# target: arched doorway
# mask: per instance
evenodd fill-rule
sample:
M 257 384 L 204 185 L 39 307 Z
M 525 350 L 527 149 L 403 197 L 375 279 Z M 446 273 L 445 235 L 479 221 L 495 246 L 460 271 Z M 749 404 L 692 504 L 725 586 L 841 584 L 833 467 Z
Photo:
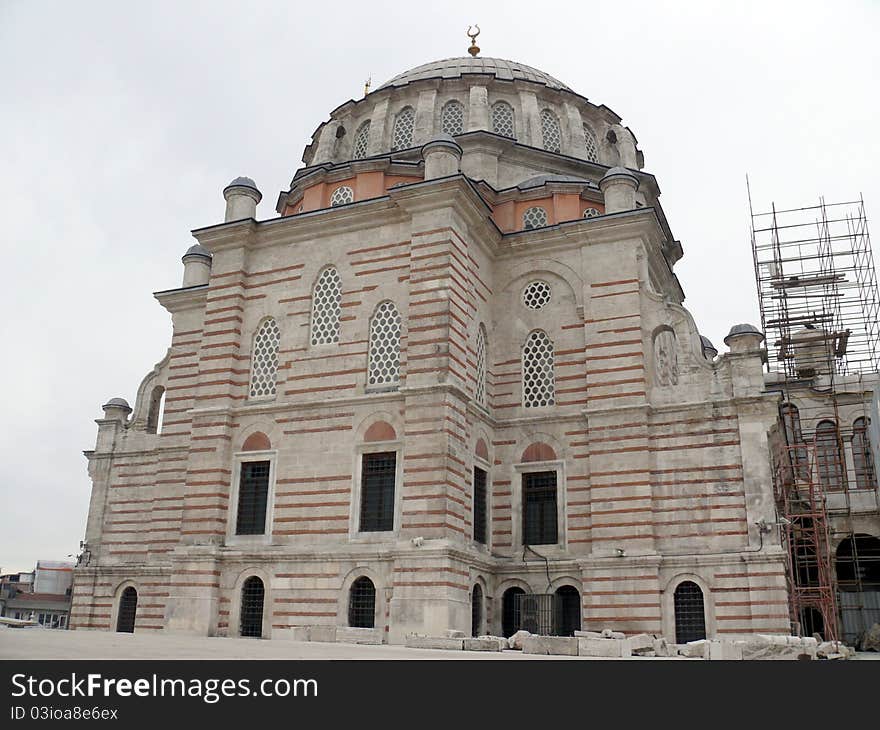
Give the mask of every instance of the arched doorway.
M 263 634 L 263 614 L 265 591 L 263 582 L 258 576 L 252 576 L 246 579 L 242 587 L 241 596 L 240 619 L 240 636 L 261 638 Z
M 130 633 L 134 633 L 138 594 L 134 587 L 129 586 L 123 590 L 119 601 L 116 632 Z
M 800 613 L 801 634 L 806 637 L 810 637 L 814 634 L 818 634 L 824 638 L 825 633 L 824 622 L 821 611 L 817 608 L 808 606 L 802 609 Z
M 502 596 L 502 633 L 504 637 L 511 637 L 519 628 L 520 620 L 517 596 L 525 594 L 525 590 L 520 587 L 514 586 L 506 590 Z
M 683 581 L 676 588 L 674 594 L 674 607 L 676 643 L 682 644 L 706 638 L 705 614 L 703 592 L 697 584 L 691 581 Z
M 581 621 L 582 613 L 580 592 L 574 587 L 567 584 L 556 589 L 556 622 L 557 634 L 561 636 L 573 636 L 575 631 L 581 629 Z
M 374 584 L 368 577 L 362 576 L 352 583 L 349 598 L 349 626 L 363 628 L 375 628 L 375 607 L 376 593 Z
M 835 569 L 838 591 L 838 599 L 842 632 L 841 639 L 850 644 L 860 645 L 863 634 L 876 623 L 880 623 L 880 538 L 865 534 L 856 533 L 846 538 L 838 545 L 835 556 Z
M 483 594 L 480 584 L 475 584 L 473 588 L 471 604 L 472 612 L 472 636 L 476 637 L 482 635 L 482 620 L 483 612 L 482 608 L 483 598 Z

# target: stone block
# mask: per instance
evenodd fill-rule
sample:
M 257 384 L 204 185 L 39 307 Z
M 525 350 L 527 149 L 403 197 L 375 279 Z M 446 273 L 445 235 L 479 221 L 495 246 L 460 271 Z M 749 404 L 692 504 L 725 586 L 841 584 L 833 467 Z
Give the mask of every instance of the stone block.
M 382 643 L 382 639 L 381 630 L 368 628 L 344 627 L 337 627 L 336 632 L 336 642 L 355 644 L 377 645 Z
M 706 640 L 698 640 L 696 641 L 689 642 L 679 648 L 679 655 L 690 658 L 708 658 L 709 648 L 709 642 Z
M 600 635 L 604 638 L 619 639 L 626 639 L 625 633 L 612 631 L 610 628 L 603 628 Z
M 309 627 L 309 640 L 315 642 L 334 642 L 337 640 L 336 636 L 337 630 L 337 626 L 330 626 L 314 625 Z
M 522 643 L 522 651 L 526 654 L 578 656 L 578 643 L 579 639 L 572 637 L 544 636 L 538 636 L 532 635 L 524 639 Z
M 664 657 L 675 656 L 677 652 L 674 647 L 670 647 L 664 638 L 658 638 L 653 640 L 653 646 L 656 657 Z
M 573 635 L 578 638 L 591 638 L 595 639 L 602 638 L 602 634 L 600 632 L 586 631 L 576 630 Z
M 478 637 L 476 638 L 467 638 L 463 639 L 463 649 L 466 651 L 488 651 L 499 652 L 508 646 L 506 639 L 495 637 Z
M 460 638 L 440 637 L 433 637 L 411 634 L 406 637 L 405 646 L 411 648 L 431 649 L 454 650 L 462 650 L 464 640 Z
M 726 640 L 713 640 L 709 642 L 709 650 L 707 658 L 711 660 L 723 660 L 727 661 L 743 659 L 743 654 L 742 647 L 735 642 Z
M 509 636 L 508 642 L 509 648 L 520 650 L 522 649 L 522 643 L 525 638 L 532 636 L 530 632 L 523 630 L 519 630 L 510 637 Z
M 449 629 L 444 632 L 444 636 L 447 638 L 467 638 L 464 632 L 459 630 Z
M 600 638 L 578 637 L 578 655 L 592 657 L 621 658 L 630 656 L 629 646 L 625 640 L 621 640 Z
M 742 649 L 743 660 L 797 660 L 805 656 L 811 659 L 816 658 L 816 642 L 814 638 L 810 637 L 802 639 L 798 637 L 770 635 L 757 635 L 735 643 Z
M 633 654 L 638 654 L 649 651 L 654 652 L 654 637 L 646 634 L 638 634 L 632 636 L 625 640 Z

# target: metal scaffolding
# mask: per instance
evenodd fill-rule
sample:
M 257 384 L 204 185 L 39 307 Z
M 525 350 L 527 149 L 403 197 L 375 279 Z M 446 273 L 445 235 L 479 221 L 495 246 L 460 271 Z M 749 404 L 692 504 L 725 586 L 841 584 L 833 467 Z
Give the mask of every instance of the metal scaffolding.
M 863 200 L 819 205 L 811 207 L 755 213 L 750 202 L 752 248 L 763 331 L 767 339 L 767 388 L 781 393 L 778 429 L 771 437 L 775 495 L 788 562 L 789 606 L 793 632 L 800 634 L 820 633 L 825 639 L 841 639 L 854 643 L 880 618 L 880 561 L 880 540 L 858 532 L 859 526 L 880 518 L 877 475 L 867 436 L 871 392 L 877 389 L 880 348 L 880 302 Z

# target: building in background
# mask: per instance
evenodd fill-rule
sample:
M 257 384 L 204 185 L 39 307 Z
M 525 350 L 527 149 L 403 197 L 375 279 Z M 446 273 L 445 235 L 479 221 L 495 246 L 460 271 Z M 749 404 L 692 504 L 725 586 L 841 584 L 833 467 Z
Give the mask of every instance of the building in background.
M 24 620 L 33 620 L 47 628 L 67 628 L 70 614 L 74 563 L 40 560 L 32 572 L 0 575 L 0 617 Z

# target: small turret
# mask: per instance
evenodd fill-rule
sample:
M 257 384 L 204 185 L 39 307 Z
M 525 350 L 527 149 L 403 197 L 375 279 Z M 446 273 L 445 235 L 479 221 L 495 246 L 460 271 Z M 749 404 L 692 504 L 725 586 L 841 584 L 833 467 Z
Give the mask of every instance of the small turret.
M 181 259 L 184 265 L 184 271 L 182 287 L 190 287 L 194 286 L 207 285 L 210 279 L 212 256 L 208 250 L 199 244 L 195 244 L 189 248 Z
M 636 209 L 636 192 L 639 186 L 639 180 L 632 172 L 622 167 L 614 167 L 609 170 L 598 183 L 604 196 L 605 210 L 607 214 Z
M 251 178 L 245 177 L 237 177 L 222 192 L 227 203 L 225 217 L 225 222 L 235 221 L 249 218 L 256 219 L 256 207 L 263 197 Z
M 425 163 L 424 174 L 425 180 L 429 180 L 459 174 L 462 154 L 462 148 L 454 141 L 453 137 L 447 134 L 440 134 L 422 147 L 422 155 Z

